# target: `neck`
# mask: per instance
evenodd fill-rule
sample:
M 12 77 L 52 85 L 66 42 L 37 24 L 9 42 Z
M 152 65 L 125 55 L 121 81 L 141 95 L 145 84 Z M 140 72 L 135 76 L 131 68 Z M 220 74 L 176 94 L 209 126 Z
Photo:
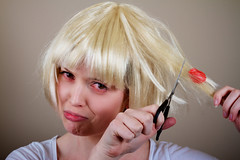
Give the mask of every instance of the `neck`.
M 57 147 L 58 159 L 67 159 L 79 159 L 80 156 L 81 158 L 82 159 L 88 159 L 88 157 L 90 154 L 93 148 L 98 142 L 100 139 L 102 135 L 82 136 L 77 136 L 70 133 L 67 133 L 61 137 L 57 139 Z M 71 158 L 70 157 L 71 155 Z
M 68 133 L 57 139 L 57 152 L 58 160 L 63 160 L 67 159 L 76 160 L 80 159 L 83 160 L 87 160 L 93 148 L 99 141 L 103 134 L 99 135 L 87 136 L 77 136 L 70 133 Z M 132 153 L 127 154 L 122 157 L 121 160 L 137 159 L 139 160 L 144 159 L 144 160 L 148 159 L 149 149 L 149 141 L 148 141 L 142 145 L 139 149 Z

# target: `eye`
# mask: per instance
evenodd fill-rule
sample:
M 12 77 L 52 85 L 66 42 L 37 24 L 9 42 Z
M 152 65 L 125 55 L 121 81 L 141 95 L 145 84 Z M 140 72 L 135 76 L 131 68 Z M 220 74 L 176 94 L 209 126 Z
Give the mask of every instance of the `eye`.
M 73 80 L 75 79 L 75 76 L 71 73 L 67 71 L 60 71 L 59 74 L 64 76 L 65 78 Z
M 90 85 L 93 90 L 98 93 L 103 93 L 107 91 L 108 89 L 109 88 L 105 85 L 99 82 L 92 82 L 91 85 Z

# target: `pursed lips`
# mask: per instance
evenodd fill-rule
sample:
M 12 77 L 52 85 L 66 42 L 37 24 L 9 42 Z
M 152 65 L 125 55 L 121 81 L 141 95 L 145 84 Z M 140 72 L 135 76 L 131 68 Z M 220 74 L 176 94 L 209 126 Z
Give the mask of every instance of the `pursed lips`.
M 78 114 L 68 111 L 64 111 L 64 117 L 69 120 L 74 122 L 78 122 L 88 119 L 88 118 Z

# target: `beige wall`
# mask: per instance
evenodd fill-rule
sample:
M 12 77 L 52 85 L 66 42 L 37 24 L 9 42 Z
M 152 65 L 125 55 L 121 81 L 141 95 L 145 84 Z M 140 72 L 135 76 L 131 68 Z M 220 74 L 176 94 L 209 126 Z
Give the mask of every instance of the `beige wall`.
M 60 28 L 69 18 L 80 10 L 90 5 L 102 1 L 98 0 L 91 1 L 83 0 L 1 0 L 0 5 L 0 84 L 0 98 L 1 102 L 0 113 L 0 124 L 1 128 L 0 137 L 0 155 L 2 160 L 10 151 L 33 141 L 41 141 L 64 133 L 64 130 L 56 114 L 45 100 L 41 89 L 39 72 L 37 67 L 40 55 L 44 48 Z M 240 19 L 240 0 L 167 0 L 136 0 L 128 1 L 124 0 L 121 2 L 127 2 L 138 6 L 154 17 L 160 19 L 167 24 L 175 34 L 187 56 L 196 67 L 204 71 L 215 81 L 222 86 L 227 84 L 240 89 L 240 75 L 239 71 L 240 49 Z M 212 104 L 204 104 L 200 105 L 193 100 L 187 107 L 180 107 L 177 114 L 177 125 L 162 134 L 161 139 L 201 150 L 222 159 L 239 159 L 240 135 L 229 121 L 222 118 L 221 108 L 214 109 Z

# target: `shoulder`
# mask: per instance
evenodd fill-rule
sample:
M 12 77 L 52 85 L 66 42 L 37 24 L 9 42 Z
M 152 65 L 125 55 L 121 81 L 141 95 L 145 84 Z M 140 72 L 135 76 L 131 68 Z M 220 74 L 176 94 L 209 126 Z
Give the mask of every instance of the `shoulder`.
M 149 160 L 154 159 L 154 160 L 158 158 L 159 157 L 164 160 L 194 160 L 216 160 L 218 159 L 207 154 L 197 150 L 192 149 L 188 147 L 184 147 L 171 143 L 162 141 L 158 143 L 157 144 L 154 140 L 150 139 L 150 149 Z
M 26 146 L 22 147 L 19 148 L 10 153 L 6 159 L 7 160 L 24 160 L 28 159 L 44 160 L 42 159 L 47 160 L 49 159 L 53 160 L 57 158 L 56 147 L 56 140 L 58 136 L 56 136 L 51 139 L 41 142 L 33 142 Z

